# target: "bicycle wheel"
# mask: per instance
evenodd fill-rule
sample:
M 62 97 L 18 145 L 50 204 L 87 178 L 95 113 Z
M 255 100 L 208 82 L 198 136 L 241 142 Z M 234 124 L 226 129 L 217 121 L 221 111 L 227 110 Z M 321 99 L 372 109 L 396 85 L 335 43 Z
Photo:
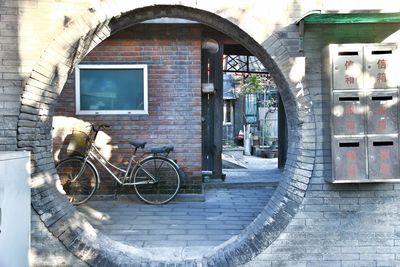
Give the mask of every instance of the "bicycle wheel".
M 70 202 L 75 205 L 79 205 L 84 203 L 90 199 L 96 190 L 98 185 L 98 174 L 93 165 L 87 162 L 84 165 L 84 159 L 80 157 L 71 157 L 73 158 L 68 158 L 61 161 L 56 165 L 56 169 L 58 173 L 62 186 Z
M 169 159 L 157 156 L 152 156 L 141 161 L 138 167 L 133 174 L 133 181 L 135 190 L 139 198 L 145 202 L 151 204 L 164 204 L 172 200 L 177 194 L 179 190 L 181 181 L 180 180 L 179 170 L 176 167 Z

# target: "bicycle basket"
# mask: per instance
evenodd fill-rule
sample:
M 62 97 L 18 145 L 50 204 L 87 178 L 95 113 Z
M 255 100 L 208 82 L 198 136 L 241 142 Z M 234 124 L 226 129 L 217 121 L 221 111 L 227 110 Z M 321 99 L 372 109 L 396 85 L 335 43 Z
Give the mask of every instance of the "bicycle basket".
M 70 141 L 69 142 L 66 151 L 68 156 L 84 156 L 89 148 L 90 146 L 90 137 L 84 132 L 77 130 L 73 130 Z

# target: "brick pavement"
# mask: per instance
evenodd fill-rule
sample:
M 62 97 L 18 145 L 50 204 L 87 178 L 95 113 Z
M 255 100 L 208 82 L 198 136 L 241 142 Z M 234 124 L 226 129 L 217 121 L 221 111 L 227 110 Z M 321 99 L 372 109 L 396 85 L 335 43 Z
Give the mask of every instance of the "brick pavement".
M 176 201 L 160 206 L 152 206 L 141 202 L 133 196 L 123 200 L 91 201 L 79 208 L 88 218 L 96 228 L 113 239 L 133 246 L 149 248 L 162 247 L 174 250 L 181 254 L 183 248 L 188 255 L 203 252 L 222 243 L 237 234 L 249 224 L 263 209 L 274 191 L 273 187 L 263 187 L 261 188 L 213 188 L 205 191 L 205 202 L 184 202 Z

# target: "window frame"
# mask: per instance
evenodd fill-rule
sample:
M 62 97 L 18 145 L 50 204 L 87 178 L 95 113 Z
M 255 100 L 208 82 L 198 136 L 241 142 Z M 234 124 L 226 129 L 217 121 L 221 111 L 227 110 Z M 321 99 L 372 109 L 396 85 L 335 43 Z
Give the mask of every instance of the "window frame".
M 78 64 L 75 69 L 75 97 L 76 115 L 148 115 L 148 66 L 145 64 Z M 81 110 L 81 101 L 80 75 L 80 70 L 83 69 L 131 69 L 139 69 L 143 70 L 143 106 L 144 106 L 143 110 Z
M 234 100 L 230 99 L 226 99 L 224 100 L 223 109 L 223 125 L 233 125 L 234 115 L 233 117 L 234 109 Z M 227 117 L 228 111 L 227 103 L 230 103 L 229 106 L 230 115 L 229 118 L 230 121 L 227 120 L 228 116 Z

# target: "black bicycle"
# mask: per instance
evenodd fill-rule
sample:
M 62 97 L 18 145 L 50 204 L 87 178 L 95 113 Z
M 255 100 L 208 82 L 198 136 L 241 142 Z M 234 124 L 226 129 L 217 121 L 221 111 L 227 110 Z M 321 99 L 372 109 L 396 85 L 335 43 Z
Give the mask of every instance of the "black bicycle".
M 172 200 L 178 193 L 181 183 L 181 172 L 178 165 L 167 156 L 175 149 L 172 145 L 165 146 L 151 149 L 150 156 L 136 160 L 135 155 L 139 148 L 144 149 L 147 142 L 142 142 L 128 141 L 135 148 L 126 169 L 118 167 L 108 161 L 94 144 L 98 133 L 102 129 L 109 128 L 109 126 L 104 124 L 99 125 L 91 124 L 90 134 L 86 134 L 78 131 L 74 131 L 68 147 L 74 150 L 79 147 L 84 149 L 78 155 L 74 155 L 60 161 L 56 166 L 59 177 L 64 190 L 70 201 L 75 205 L 83 204 L 91 198 L 99 186 L 100 180 L 98 170 L 91 160 L 97 161 L 115 180 L 120 186 L 133 186 L 138 197 L 145 202 L 151 204 L 164 204 Z M 114 172 L 122 173 L 122 176 L 117 176 Z

